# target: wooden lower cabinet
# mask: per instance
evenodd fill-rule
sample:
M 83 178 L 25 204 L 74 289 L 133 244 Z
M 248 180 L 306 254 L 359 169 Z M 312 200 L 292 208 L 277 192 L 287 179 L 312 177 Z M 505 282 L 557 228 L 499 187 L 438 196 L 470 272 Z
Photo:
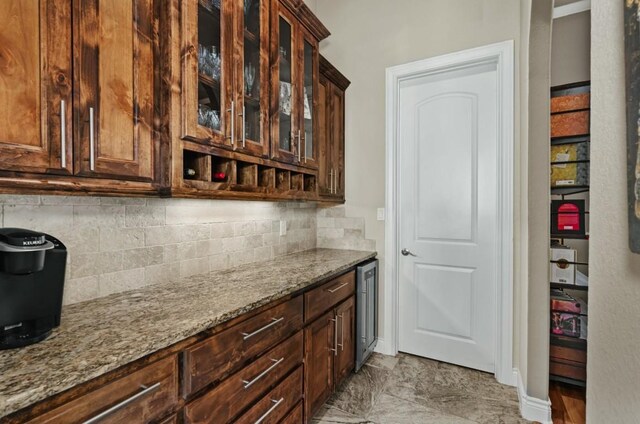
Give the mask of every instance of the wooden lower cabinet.
M 334 376 L 336 320 L 333 309 L 322 316 L 305 328 L 305 415 L 309 420 L 326 401 L 332 393 L 334 386 Z
M 303 411 L 304 411 L 303 402 L 299 402 L 297 406 L 282 420 L 280 424 L 301 424 L 304 422 L 304 418 Z
M 98 379 L 75 387 L 66 392 L 0 420 L 4 423 L 56 424 L 77 422 L 186 424 L 263 423 L 297 424 L 309 421 L 339 385 L 353 371 L 355 356 L 355 272 L 351 270 L 338 277 L 294 297 L 280 300 L 233 320 L 209 331 L 210 335 L 200 334 L 128 365 Z M 311 305 L 323 305 L 320 311 Z
M 256 423 L 267 424 L 275 424 L 280 422 L 287 414 L 299 401 L 303 396 L 303 368 L 299 367 L 281 383 L 268 393 L 250 409 L 235 422 L 241 424 L 252 424 Z
M 336 313 L 338 333 L 337 353 L 335 363 L 335 380 L 337 386 L 352 372 L 355 366 L 355 329 L 356 314 L 355 305 L 355 298 L 353 296 L 336 308 Z
M 146 423 L 155 421 L 164 417 L 179 404 L 177 358 L 175 355 L 159 361 L 129 375 L 125 376 L 33 419 L 28 421 L 29 424 L 53 424 L 86 422 L 115 423 Z
M 184 367 L 184 393 L 186 397 L 223 377 L 228 373 L 233 371 L 249 360 L 264 352 L 302 327 L 303 304 L 301 295 L 259 314 L 239 324 L 221 332 L 186 350 L 183 357 Z
M 294 368 L 302 364 L 303 356 L 303 336 L 301 330 L 295 335 L 271 350 L 265 355 L 256 360 L 218 385 L 210 391 L 189 404 L 185 407 L 185 423 L 228 423 L 259 398 L 267 389 L 275 384 Z

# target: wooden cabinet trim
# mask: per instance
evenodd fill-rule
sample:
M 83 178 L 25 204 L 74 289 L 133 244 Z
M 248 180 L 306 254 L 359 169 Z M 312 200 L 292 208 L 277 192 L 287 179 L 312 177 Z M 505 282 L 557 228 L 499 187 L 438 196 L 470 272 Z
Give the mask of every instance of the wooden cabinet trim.
M 321 54 L 319 57 L 319 70 L 321 75 L 322 75 L 343 91 L 347 90 L 351 83 L 349 79 L 345 76 L 333 65 L 323 56 Z

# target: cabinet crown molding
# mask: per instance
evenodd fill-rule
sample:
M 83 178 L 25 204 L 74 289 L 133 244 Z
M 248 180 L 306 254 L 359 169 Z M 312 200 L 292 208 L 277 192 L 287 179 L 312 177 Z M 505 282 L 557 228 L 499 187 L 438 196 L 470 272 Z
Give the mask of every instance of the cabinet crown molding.
M 339 88 L 344 91 L 349 87 L 351 83 L 350 80 L 334 67 L 324 56 L 320 55 L 319 66 L 321 75 L 322 74 Z
M 304 0 L 280 0 L 280 3 L 288 8 L 291 12 L 295 14 L 298 19 L 304 26 L 318 41 L 322 41 L 331 35 L 330 31 L 326 27 L 303 1 Z

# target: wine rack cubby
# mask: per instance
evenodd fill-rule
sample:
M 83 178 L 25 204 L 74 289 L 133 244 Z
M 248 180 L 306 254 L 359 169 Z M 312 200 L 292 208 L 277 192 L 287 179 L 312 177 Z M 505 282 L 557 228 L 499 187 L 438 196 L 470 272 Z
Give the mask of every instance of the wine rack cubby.
M 183 149 L 183 178 L 184 194 L 206 191 L 210 193 L 210 197 L 245 197 L 249 196 L 256 199 L 275 198 L 286 200 L 316 200 L 318 195 L 316 171 L 311 170 L 307 172 L 296 170 L 290 165 L 264 159 L 241 156 L 234 152 L 216 149 L 215 153 L 208 153 L 204 147 L 199 146 L 192 149 Z

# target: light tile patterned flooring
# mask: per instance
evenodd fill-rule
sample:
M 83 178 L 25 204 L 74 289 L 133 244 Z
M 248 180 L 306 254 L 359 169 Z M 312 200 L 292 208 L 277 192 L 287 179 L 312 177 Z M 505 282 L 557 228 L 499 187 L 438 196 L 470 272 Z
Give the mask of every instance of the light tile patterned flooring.
M 449 364 L 405 354 L 393 357 L 374 354 L 359 372 L 349 377 L 311 422 L 315 424 L 343 423 L 352 424 L 427 424 L 431 423 L 446 424 L 496 423 L 501 424 L 528 423 L 520 417 L 516 388 L 498 384 L 493 375 Z

